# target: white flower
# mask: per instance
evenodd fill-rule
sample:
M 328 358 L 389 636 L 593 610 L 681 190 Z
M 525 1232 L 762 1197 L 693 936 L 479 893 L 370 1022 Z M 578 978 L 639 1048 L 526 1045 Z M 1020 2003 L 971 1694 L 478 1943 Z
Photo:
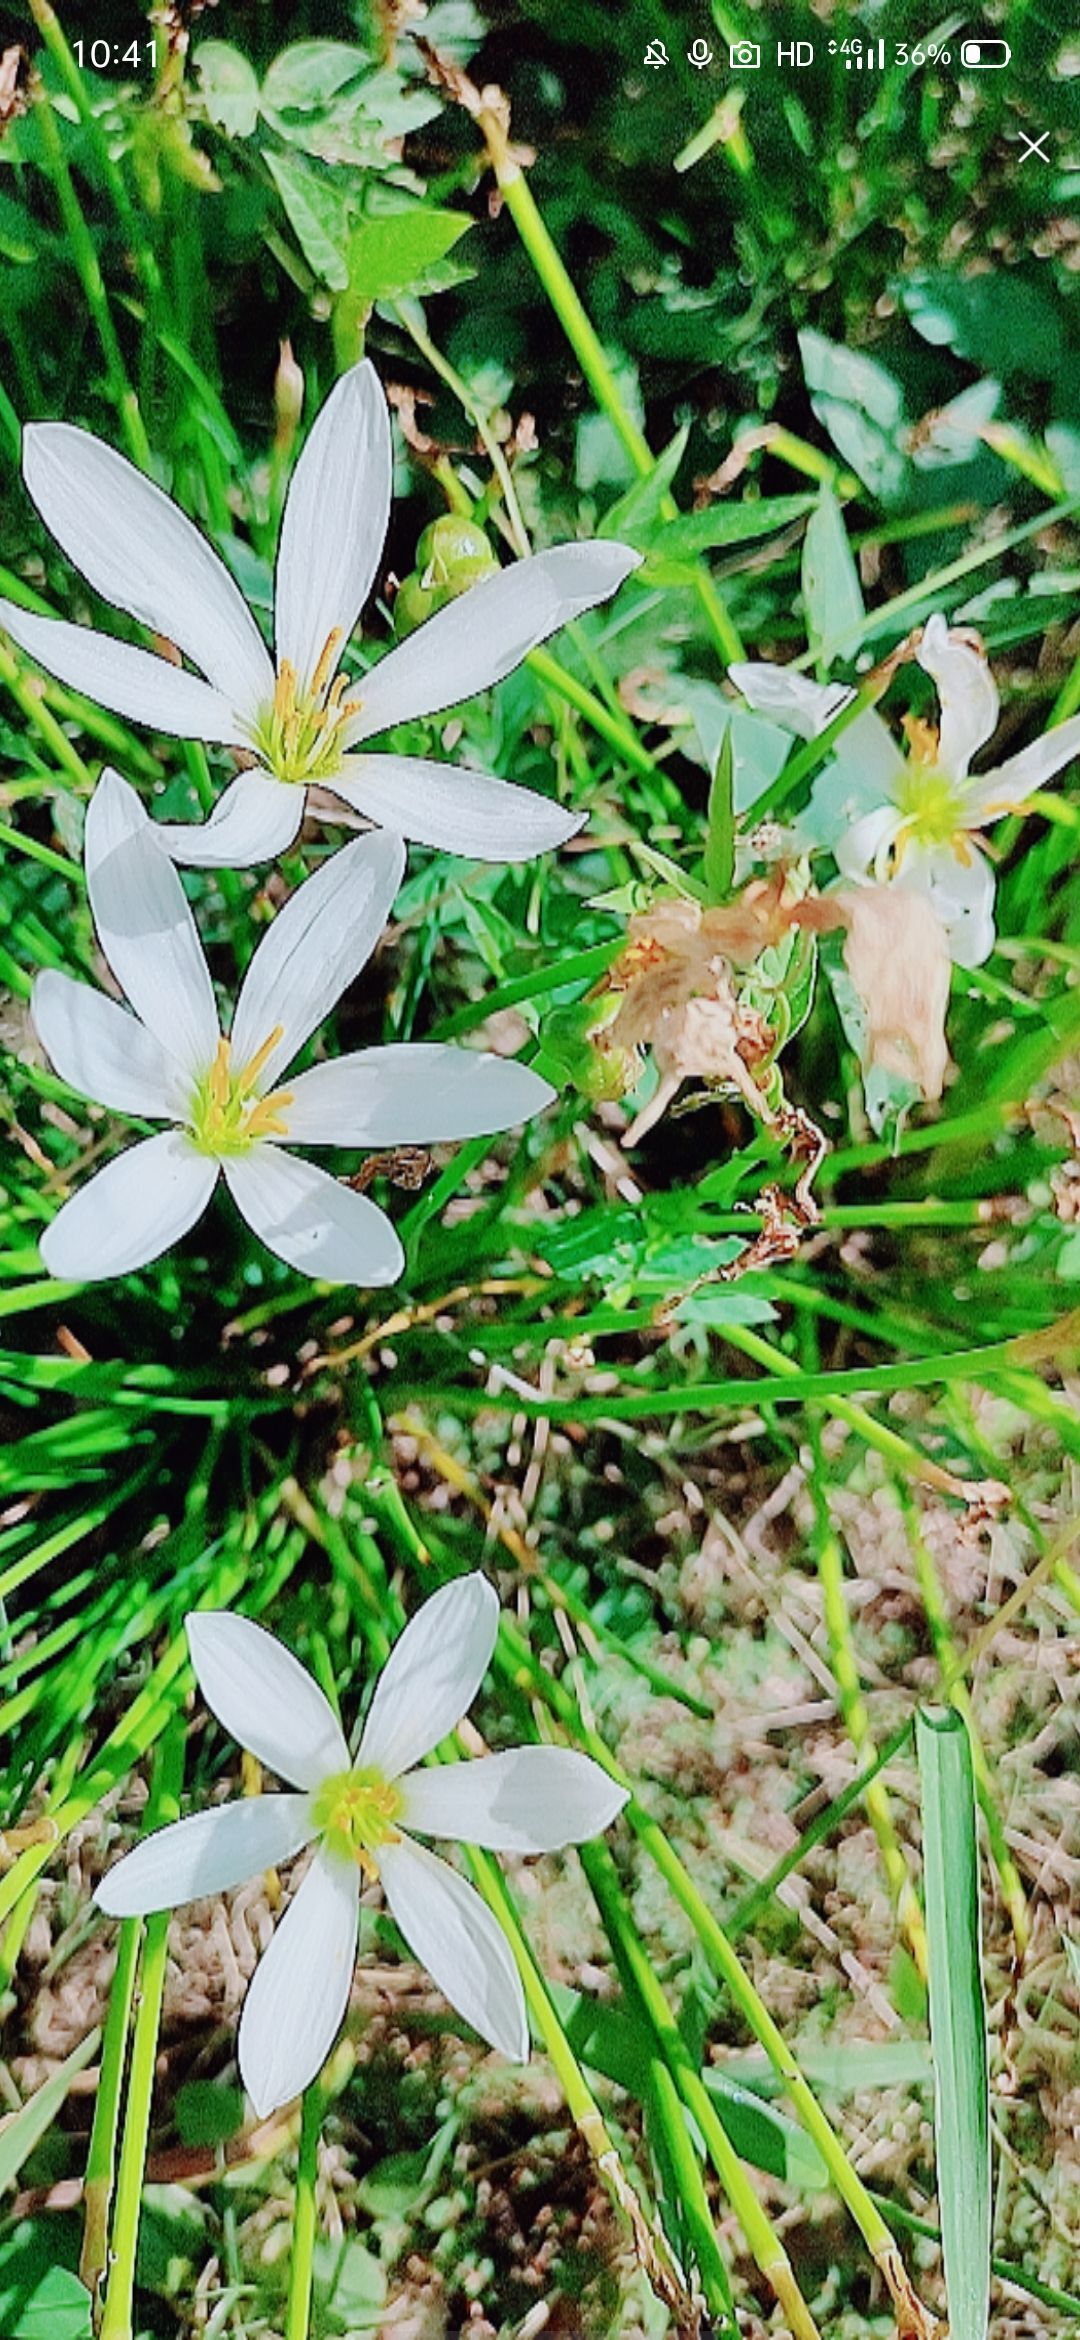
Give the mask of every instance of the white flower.
M 999 697 L 985 654 L 935 612 L 926 624 L 916 657 L 938 687 L 940 727 L 910 716 L 903 721 L 910 753 L 905 757 L 874 710 L 863 711 L 837 740 L 832 767 L 823 775 L 795 833 L 805 847 L 831 850 L 844 877 L 897 883 L 925 895 L 948 934 L 953 960 L 965 968 L 980 966 L 993 949 L 994 872 L 979 843 L 979 832 L 1006 813 L 1023 811 L 1035 791 L 1080 752 L 1080 717 L 1073 717 L 991 771 L 972 778 L 969 761 L 992 735 L 998 721 Z M 817 736 L 855 694 L 841 685 L 820 686 L 784 668 L 764 663 L 733 665 L 729 675 L 751 706 L 807 739 Z
M 206 825 L 162 825 L 161 837 L 176 860 L 199 866 L 241 866 L 279 855 L 300 830 L 309 782 L 326 787 L 369 820 L 409 839 L 482 860 L 518 861 L 561 844 L 584 823 L 555 804 L 485 773 L 407 756 L 352 752 L 371 736 L 467 699 L 503 679 L 540 641 L 615 591 L 641 557 L 617 542 L 573 543 L 518 562 L 447 606 L 356 682 L 337 666 L 376 577 L 392 499 L 392 452 L 388 412 L 377 376 L 367 360 L 342 377 L 321 409 L 292 477 L 282 522 L 276 569 L 275 668 L 237 585 L 197 528 L 159 488 L 93 434 L 63 423 L 30 424 L 23 431 L 23 478 L 47 527 L 96 591 L 181 650 L 206 680 L 151 653 L 69 622 L 41 618 L 0 599 L 0 624 L 46 670 L 98 702 L 156 731 L 242 749 L 258 763 L 229 784 Z
M 241 2077 L 260 2118 L 298 2094 L 320 2070 L 346 2012 L 353 1972 L 362 1883 L 377 1878 L 402 1935 L 451 2004 L 486 2041 L 517 2061 L 528 2057 L 529 2037 L 523 1990 L 505 1935 L 475 1891 L 449 1865 L 412 1840 L 413 1832 L 526 1855 L 563 1848 L 605 1830 L 626 1802 L 626 1793 L 590 1758 L 565 1748 L 523 1748 L 455 1765 L 416 1769 L 461 1719 L 479 1690 L 495 1645 L 499 1601 L 479 1573 L 455 1580 L 425 1601 L 401 1634 L 376 1685 L 354 1760 L 329 1701 L 297 1660 L 266 1631 L 237 1614 L 197 1612 L 185 1619 L 192 1658 L 205 1703 L 240 1744 L 299 1792 L 250 1797 L 191 1816 L 152 1835 L 108 1872 L 94 1898 L 111 1916 L 138 1916 L 222 1892 L 314 1843 L 315 1855 L 257 1971 L 244 2004 L 238 2043 Z
M 59 1075 L 77 1092 L 118 1112 L 174 1125 L 118 1155 L 66 1203 L 40 1240 L 49 1273 L 82 1281 L 120 1275 L 159 1256 L 200 1218 L 221 1172 L 242 1215 L 272 1251 L 311 1277 L 366 1286 L 392 1284 L 405 1265 L 390 1219 L 368 1198 L 284 1149 L 284 1143 L 374 1148 L 455 1140 L 502 1130 L 525 1120 L 553 1099 L 551 1086 L 524 1066 L 470 1050 L 434 1044 L 388 1046 L 317 1064 L 281 1085 L 286 1068 L 366 962 L 382 933 L 404 871 L 404 847 L 394 835 L 367 834 L 336 853 L 295 892 L 263 937 L 244 977 L 228 1039 L 222 1035 L 209 971 L 181 882 L 135 792 L 114 772 L 106 770 L 91 800 L 84 832 L 89 899 L 104 956 L 136 1013 L 52 969 L 35 982 L 31 1009 L 38 1034 Z

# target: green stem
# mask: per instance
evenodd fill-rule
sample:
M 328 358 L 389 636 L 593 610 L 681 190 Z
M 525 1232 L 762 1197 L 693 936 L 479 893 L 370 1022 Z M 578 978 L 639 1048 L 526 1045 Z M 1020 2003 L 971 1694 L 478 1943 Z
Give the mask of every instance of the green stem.
M 39 81 L 34 100 L 35 117 L 39 126 L 47 169 L 53 181 L 70 251 L 103 350 L 109 394 L 117 411 L 123 436 L 133 461 L 148 473 L 151 468 L 150 451 L 135 391 L 128 380 L 96 252 L 67 163 L 48 91 Z
M 125 2123 L 117 2181 L 116 2207 L 110 2248 L 108 2285 L 100 2330 L 100 2340 L 134 2340 L 133 2308 L 136 2254 L 160 2022 L 166 1972 L 170 1910 L 162 1910 L 146 1920 Z M 147 1819 L 152 1828 L 178 1818 L 186 1735 L 185 1719 L 178 1714 L 165 1734 L 156 1758 Z
M 321 2087 L 317 2081 L 304 2091 L 293 2222 L 293 2236 L 284 2340 L 308 2340 L 312 2296 L 314 2253 L 316 2230 L 316 2185 L 323 2102 Z
M 114 2180 L 120 2102 L 140 1943 L 140 1922 L 132 1918 L 121 1925 L 116 1960 L 110 1990 L 93 2124 L 83 2184 L 84 2224 L 79 2273 L 96 2306 L 108 2263 L 108 2223 Z
M 30 11 L 63 83 L 76 108 L 85 133 L 148 295 L 154 299 L 161 291 L 161 279 L 154 251 L 142 232 L 138 215 L 130 200 L 119 165 L 115 161 L 104 131 L 91 103 L 83 75 L 76 62 L 50 0 L 29 0 Z
M 501 194 L 527 253 L 597 400 L 640 478 L 654 469 L 654 459 L 644 434 L 625 407 L 612 366 L 539 211 L 523 173 L 510 148 L 505 129 L 495 114 L 482 106 L 478 117 Z M 740 636 L 710 575 L 699 567 L 694 582 L 721 660 L 727 664 L 744 656 Z M 660 508 L 666 518 L 677 518 L 677 505 L 666 495 Z
M 738 1958 L 730 1940 L 701 1895 L 664 1830 L 639 1803 L 628 1776 L 593 1727 L 586 1722 L 565 1687 L 538 1664 L 522 1631 L 503 1613 L 495 1657 L 500 1672 L 521 1695 L 540 1696 L 576 1740 L 630 1793 L 624 1816 L 691 1923 L 713 1971 L 765 2051 L 805 2127 L 819 2147 L 837 2193 L 844 2202 L 888 2284 L 906 2332 L 924 2331 L 925 2319 L 908 2282 L 892 2236 L 798 2066 L 797 2060 Z
M 91 774 L 37 690 L 25 677 L 19 663 L 7 648 L 0 642 L 0 680 L 6 684 L 20 711 L 50 749 L 58 764 L 76 783 L 80 790 L 89 793 L 93 785 Z
M 748 2179 L 692 2059 L 657 1977 L 648 1953 L 630 1918 L 612 1857 L 605 1844 L 582 1844 L 579 1856 L 600 1911 L 632 2011 L 643 2013 L 688 2112 L 696 2123 L 725 2192 L 740 2223 L 756 2263 L 774 2293 L 788 2327 L 798 2340 L 818 2340 L 817 2327 L 803 2298 L 783 2244 Z

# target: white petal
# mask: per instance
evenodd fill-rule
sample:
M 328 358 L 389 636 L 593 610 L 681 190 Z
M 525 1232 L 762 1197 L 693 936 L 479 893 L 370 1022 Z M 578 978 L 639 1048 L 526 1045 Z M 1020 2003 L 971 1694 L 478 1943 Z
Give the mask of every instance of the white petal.
M 302 683 L 309 682 L 332 629 L 338 628 L 347 642 L 371 588 L 388 526 L 392 483 L 392 447 L 387 403 L 374 368 L 366 360 L 341 378 L 322 407 L 300 457 L 290 485 L 283 517 L 277 563 L 275 630 L 278 661 L 290 659 Z
M 617 542 L 594 542 L 563 546 L 526 559 L 482 582 L 435 614 L 362 678 L 363 708 L 344 735 L 348 746 L 403 721 L 460 703 L 495 684 L 514 669 L 533 647 L 578 615 L 612 595 L 640 561 L 642 556 Z
M 183 866 L 239 868 L 276 857 L 292 844 L 304 816 L 306 792 L 302 787 L 285 784 L 259 772 L 244 772 L 228 785 L 205 823 L 156 823 L 157 838 L 166 853 Z
M 48 528 L 76 567 L 103 597 L 179 647 L 237 710 L 251 717 L 273 696 L 274 671 L 254 620 L 225 565 L 179 507 L 128 461 L 91 433 L 65 423 L 48 422 L 23 428 L 23 472 L 27 488 Z
M 387 829 L 413 841 L 478 860 L 517 862 L 556 848 L 580 831 L 587 818 L 504 780 L 469 769 L 417 758 L 385 756 L 347 756 L 329 786 L 358 812 Z
M 523 1065 L 487 1053 L 433 1043 L 412 1043 L 373 1049 L 314 1066 L 290 1081 L 291 1101 L 286 1114 L 290 1143 L 378 1147 L 451 1142 L 516 1127 L 550 1104 L 557 1093 L 549 1083 Z
M 360 1868 L 319 1851 L 315 1857 L 257 1969 L 244 2004 L 238 2038 L 239 2074 L 260 2119 L 300 2094 L 319 2073 L 346 2015 L 355 1966 L 360 1888 Z
M 925 894 L 948 934 L 951 956 L 957 965 L 972 969 L 984 963 L 994 947 L 995 933 L 993 914 L 996 881 L 992 866 L 973 844 L 968 863 L 963 863 L 948 846 L 926 847 L 914 844 L 904 856 L 897 881 Z
M 67 621 L 42 618 L 0 598 L 0 625 L 45 671 L 97 703 L 158 732 L 208 743 L 241 744 L 244 732 L 231 701 L 203 681 L 157 655 Z
M 936 682 L 941 710 L 938 762 L 943 773 L 963 780 L 972 757 L 992 734 L 997 724 L 999 705 L 997 690 L 986 658 L 950 632 L 943 617 L 935 612 L 927 622 L 917 655 L 919 664 Z
M 999 817 L 1003 813 L 1023 805 L 1033 792 L 1080 754 L 1080 714 L 1052 729 L 993 771 L 981 776 L 970 784 L 965 810 L 973 825 Z
M 442 1860 L 423 1847 L 406 1840 L 380 1848 L 379 1865 L 385 1896 L 395 1921 L 414 1955 L 426 1968 L 449 2003 L 481 2037 L 513 2061 L 526 2062 L 529 2052 L 529 2030 L 523 1988 L 506 1938 L 496 1920 L 474 1889 Z
M 772 718 L 807 741 L 818 735 L 854 696 L 853 690 L 839 684 L 822 685 L 787 667 L 766 661 L 752 662 L 736 662 L 728 668 L 728 677 L 754 710 Z
M 461 1721 L 479 1690 L 491 1659 L 498 1628 L 499 1604 L 494 1588 L 480 1572 L 473 1572 L 444 1586 L 424 1602 L 405 1627 L 379 1677 L 362 1734 L 356 1763 L 373 1766 L 391 1780 L 413 1767 Z
M 606 1830 L 626 1803 L 629 1795 L 592 1759 L 576 1751 L 554 1747 L 525 1747 L 472 1761 L 411 1772 L 399 1783 L 404 1798 L 400 1824 L 407 1830 L 473 1844 L 493 1850 L 536 1854 L 579 1843 Z
M 190 1076 L 197 1079 L 210 1068 L 218 1046 L 219 1024 L 210 975 L 194 921 L 178 875 L 157 841 L 156 831 L 134 790 L 113 770 L 104 771 L 87 810 L 84 839 L 85 868 L 91 908 L 105 958 L 141 1020 Z
M 93 1899 L 109 1915 L 122 1918 L 149 1914 L 223 1892 L 296 1854 L 312 1837 L 310 1802 L 306 1795 L 259 1795 L 194 1814 L 153 1834 L 111 1868 L 98 1887 Z
M 34 980 L 31 1011 L 36 1032 L 57 1074 L 82 1096 L 116 1111 L 144 1118 L 176 1120 L 182 1116 L 186 1086 L 181 1068 L 143 1024 L 105 995 L 55 970 L 46 970 Z
M 236 1205 L 263 1242 L 291 1266 L 315 1280 L 371 1288 L 393 1284 L 404 1271 L 404 1253 L 390 1221 L 374 1203 L 320 1169 L 271 1145 L 257 1145 L 249 1155 L 225 1159 L 222 1166 Z
M 207 1204 L 217 1178 L 217 1165 L 194 1151 L 181 1131 L 169 1130 L 130 1147 L 89 1180 L 61 1209 L 39 1240 L 40 1251 L 49 1274 L 61 1280 L 92 1281 L 123 1275 L 158 1258 L 198 1220 Z
M 327 1776 L 348 1768 L 348 1750 L 341 1728 L 322 1690 L 292 1652 L 252 1620 L 232 1611 L 193 1611 L 185 1619 L 189 1649 L 202 1696 L 223 1727 L 244 1748 L 278 1776 L 301 1788 L 312 1789 Z
M 888 804 L 854 821 L 851 826 L 836 842 L 833 848 L 835 858 L 842 875 L 853 878 L 860 877 L 873 867 L 878 858 L 884 856 L 900 832 L 903 820 L 894 806 Z
M 852 720 L 846 729 L 839 735 L 831 752 L 836 764 L 849 771 L 863 791 L 872 785 L 881 797 L 890 797 L 905 769 L 905 759 L 883 720 L 873 708 L 867 708 Z
M 263 1063 L 258 1092 L 265 1095 L 313 1031 L 326 1019 L 340 996 L 367 961 L 383 932 L 404 873 L 405 855 L 400 839 L 385 834 L 360 837 L 328 858 L 292 895 L 258 946 L 243 982 L 230 1035 L 235 1064 L 246 1064 L 279 1025 L 282 1036 Z

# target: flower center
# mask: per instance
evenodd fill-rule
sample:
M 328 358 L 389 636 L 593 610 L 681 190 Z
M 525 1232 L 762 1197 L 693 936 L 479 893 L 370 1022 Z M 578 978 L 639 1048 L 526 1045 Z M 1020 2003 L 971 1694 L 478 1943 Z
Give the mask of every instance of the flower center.
M 373 1768 L 360 1768 L 327 1777 L 313 1793 L 312 1809 L 315 1828 L 330 1851 L 358 1865 L 370 1881 L 375 1881 L 379 1874 L 376 1854 L 382 1845 L 399 1841 L 399 1832 L 394 1825 L 402 1806 L 401 1790 Z
M 895 800 L 902 824 L 896 842 L 896 859 L 898 863 L 907 844 L 914 841 L 931 846 L 953 846 L 962 860 L 967 858 L 964 788 L 937 765 L 938 734 L 916 717 L 903 718 L 912 751 L 896 787 Z
M 344 630 L 337 626 L 329 633 L 309 685 L 301 689 L 293 662 L 283 658 L 279 666 L 272 704 L 259 720 L 254 733 L 254 746 L 278 780 L 303 784 L 328 779 L 339 770 L 342 758 L 342 732 L 347 722 L 361 710 L 361 698 L 344 699 L 348 679 L 343 672 L 334 672 Z
M 291 1092 L 278 1091 L 261 1098 L 254 1094 L 262 1068 L 284 1034 L 280 1024 L 242 1068 L 232 1067 L 230 1040 L 220 1037 L 212 1067 L 197 1085 L 189 1109 L 189 1133 L 196 1149 L 214 1158 L 247 1153 L 258 1140 L 273 1136 L 287 1136 L 287 1124 L 281 1115 L 292 1100 Z

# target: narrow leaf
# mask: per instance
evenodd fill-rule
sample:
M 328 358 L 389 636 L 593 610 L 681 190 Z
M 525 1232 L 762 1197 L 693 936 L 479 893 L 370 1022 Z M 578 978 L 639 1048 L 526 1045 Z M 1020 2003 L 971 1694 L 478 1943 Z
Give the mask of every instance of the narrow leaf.
M 985 2340 L 988 2326 L 992 2203 L 986 2015 L 982 1980 L 976 1806 L 971 1748 L 966 1725 L 956 1709 L 921 1709 L 916 1716 L 916 1742 L 921 1784 L 931 2044 L 935 2081 L 935 2134 L 940 2220 L 951 2340 Z
M 817 657 L 827 642 L 835 656 L 845 658 L 855 654 L 865 618 L 865 607 L 856 565 L 846 533 L 839 504 L 830 490 L 825 488 L 808 523 L 803 547 L 802 588 L 809 645 Z
M 731 891 L 735 862 L 734 765 L 734 749 L 730 724 L 722 740 L 710 789 L 703 869 L 707 900 L 711 904 L 724 903 Z

